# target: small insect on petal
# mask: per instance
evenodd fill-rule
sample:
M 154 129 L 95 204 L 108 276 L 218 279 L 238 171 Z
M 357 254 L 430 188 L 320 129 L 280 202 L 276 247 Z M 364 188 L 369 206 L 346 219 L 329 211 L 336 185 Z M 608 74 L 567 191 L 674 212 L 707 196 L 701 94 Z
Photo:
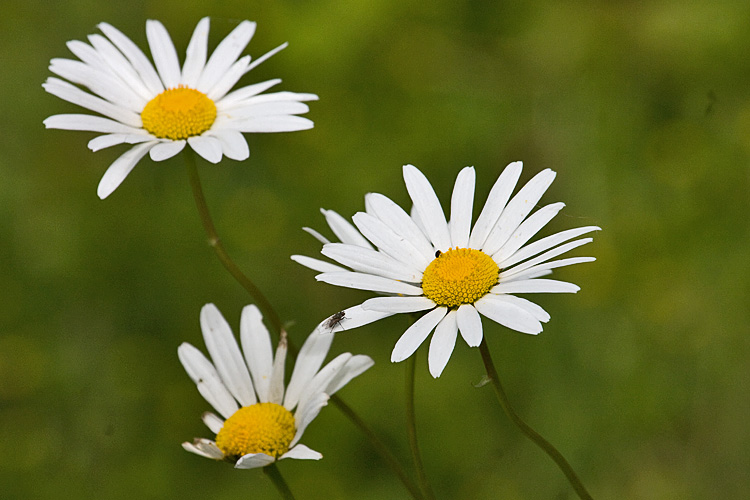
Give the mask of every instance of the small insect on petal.
M 328 318 L 324 323 L 325 328 L 332 331 L 336 326 L 341 326 L 341 322 L 345 319 L 345 311 L 339 311 Z M 341 328 L 343 329 L 343 325 Z

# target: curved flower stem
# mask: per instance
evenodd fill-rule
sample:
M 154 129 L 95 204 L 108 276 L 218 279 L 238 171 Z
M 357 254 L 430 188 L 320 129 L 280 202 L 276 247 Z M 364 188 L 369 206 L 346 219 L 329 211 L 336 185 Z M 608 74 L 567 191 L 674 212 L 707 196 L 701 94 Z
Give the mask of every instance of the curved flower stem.
M 186 146 L 183 156 L 184 157 L 193 194 L 200 218 L 211 245 L 224 267 L 250 295 L 256 303 L 264 316 L 280 334 L 285 331 L 282 323 L 277 313 L 270 303 L 255 285 L 239 268 L 229 256 L 222 243 L 209 212 L 202 188 L 193 152 Z M 403 467 L 387 447 L 355 412 L 338 397 L 334 395 L 331 400 L 368 438 L 374 448 L 391 468 L 415 499 L 422 499 L 418 489 L 405 473 Z M 294 356 L 298 350 L 288 339 L 289 352 Z M 264 468 L 268 469 L 274 465 Z
M 403 468 L 398 460 L 388 448 L 343 400 L 335 395 L 329 400 L 336 406 L 370 439 L 371 444 L 391 468 L 398 477 L 414 499 L 421 500 L 424 498 L 420 490 L 417 486 L 406 474 Z
M 262 469 L 264 473 L 272 482 L 282 497 L 286 500 L 295 500 L 295 498 L 282 476 L 275 463 L 272 463 Z
M 565 475 L 575 491 L 582 500 L 592 500 L 591 495 L 587 491 L 574 471 L 567 461 L 559 451 L 519 417 L 511 406 L 506 394 L 500 382 L 499 377 L 495 368 L 485 339 L 483 339 L 479 347 L 480 351 L 487 373 L 488 377 L 492 383 L 499 402 L 503 409 L 516 426 L 531 440 L 545 452 L 557 465 Z
M 255 285 L 239 268 L 229 256 L 222 243 L 208 210 L 197 169 L 194 155 L 191 149 L 186 147 L 183 154 L 187 168 L 193 194 L 201 220 L 208 238 L 209 243 L 224 267 L 251 296 L 263 314 L 263 315 L 279 333 L 284 329 L 282 323 L 271 304 L 263 294 Z
M 412 355 L 408 359 L 406 363 L 406 406 L 407 430 L 412 457 L 417 474 L 418 479 L 424 498 L 431 500 L 435 499 L 434 493 L 426 476 L 417 439 L 415 410 L 414 399 L 414 391 L 416 356 Z

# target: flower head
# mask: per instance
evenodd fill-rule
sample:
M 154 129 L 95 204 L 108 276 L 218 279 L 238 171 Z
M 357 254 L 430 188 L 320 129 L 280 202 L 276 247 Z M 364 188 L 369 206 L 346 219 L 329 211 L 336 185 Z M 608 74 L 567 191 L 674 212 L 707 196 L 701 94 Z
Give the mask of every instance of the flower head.
M 398 313 L 425 312 L 397 341 L 390 358 L 394 363 L 410 357 L 434 330 L 428 356 L 430 373 L 436 378 L 441 374 L 451 356 L 459 332 L 470 347 L 479 346 L 483 337 L 482 316 L 522 333 L 539 334 L 550 317 L 540 306 L 514 294 L 578 292 L 579 287 L 571 283 L 543 278 L 555 268 L 596 260 L 592 257 L 555 258 L 593 239 L 577 237 L 600 228 L 588 226 L 568 230 L 528 243 L 563 207 L 564 203 L 552 203 L 531 214 L 556 175 L 549 168 L 536 175 L 511 198 L 521 173 L 522 162 L 514 162 L 507 166 L 496 181 L 480 214 L 472 227 L 475 170 L 467 166 L 458 174 L 452 194 L 450 218 L 447 222 L 438 199 L 428 180 L 415 166 L 403 166 L 403 175 L 413 206 L 411 215 L 382 194 L 372 193 L 365 196 L 366 211 L 353 215 L 354 226 L 334 211 L 322 210 L 330 228 L 340 241 L 332 243 L 315 230 L 304 228 L 324 244 L 321 253 L 338 264 L 295 254 L 291 259 L 319 272 L 315 279 L 334 285 L 377 292 L 386 296 L 373 298 L 339 313 L 336 322 L 326 319 L 318 327 L 319 331 L 349 330 Z
M 73 114 L 55 115 L 43 121 L 47 128 L 91 131 L 103 134 L 91 140 L 87 146 L 94 151 L 122 143 L 135 145 L 109 166 L 98 186 L 98 196 L 103 199 L 113 192 L 147 152 L 153 161 L 161 161 L 178 154 L 187 144 L 208 162 L 217 163 L 225 156 L 235 160 L 245 160 L 250 154 L 243 132 L 286 132 L 313 128 L 313 122 L 297 115 L 308 111 L 308 106 L 301 101 L 318 100 L 315 94 L 284 92 L 261 94 L 282 81 L 274 79 L 230 91 L 243 75 L 287 45 L 282 45 L 252 62 L 249 55 L 239 57 L 255 32 L 256 23 L 243 21 L 220 43 L 211 55 L 207 57 L 209 18 L 203 18 L 195 28 L 181 69 L 176 50 L 166 29 L 159 21 L 147 20 L 146 31 L 154 65 L 128 37 L 106 22 L 98 25 L 104 35 L 89 35 L 90 45 L 80 41 L 69 41 L 68 48 L 81 60 L 53 59 L 49 69 L 61 78 L 51 77 L 42 85 L 47 92 L 102 115 Z
M 250 305 L 243 308 L 240 327 L 241 351 L 227 322 L 212 303 L 202 307 L 200 318 L 204 339 L 212 362 L 191 344 L 183 343 L 178 350 L 179 359 L 201 394 L 219 414 L 204 412 L 203 421 L 216 436 L 215 440 L 200 438 L 182 444 L 186 450 L 208 458 L 233 462 L 236 468 L 260 468 L 283 458 L 320 459 L 322 455 L 299 443 L 304 431 L 332 395 L 352 379 L 372 366 L 373 362 L 368 356 L 341 354 L 321 369 L 321 365 L 329 350 L 333 334 L 310 335 L 300 350 L 289 384 L 284 386 L 284 368 L 287 350 L 286 337 L 281 338 L 274 358 L 269 334 L 262 322 L 262 317 L 256 306 Z

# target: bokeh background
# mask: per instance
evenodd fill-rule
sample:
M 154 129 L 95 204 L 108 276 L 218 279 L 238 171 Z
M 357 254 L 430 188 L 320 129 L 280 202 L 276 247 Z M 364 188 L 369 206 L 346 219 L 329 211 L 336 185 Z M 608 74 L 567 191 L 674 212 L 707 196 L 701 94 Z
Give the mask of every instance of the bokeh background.
M 71 56 L 64 43 L 97 32 L 96 23 L 110 21 L 145 49 L 145 20 L 160 19 L 182 53 L 199 18 L 212 15 L 211 47 L 243 19 L 258 21 L 257 33 L 246 52 L 256 57 L 287 40 L 291 46 L 244 77 L 243 84 L 281 76 L 283 89 L 320 94 L 309 115 L 317 125 L 308 132 L 250 136 L 250 160 L 199 165 L 208 201 L 229 252 L 270 298 L 298 345 L 319 320 L 370 295 L 316 283 L 311 272 L 288 260 L 292 253 L 314 255 L 320 247 L 300 226 L 325 227 L 320 206 L 349 216 L 362 209 L 365 192 L 381 192 L 406 205 L 400 165 L 413 162 L 428 175 L 444 203 L 461 166 L 477 166 L 477 208 L 502 168 L 512 160 L 525 161 L 524 181 L 547 166 L 559 174 L 543 202 L 565 201 L 568 205 L 544 233 L 595 223 L 605 229 L 577 255 L 596 255 L 597 262 L 561 270 L 556 275 L 583 287 L 577 295 L 536 297 L 553 317 L 539 337 L 525 336 L 486 322 L 485 332 L 506 388 L 519 413 L 563 452 L 595 498 L 667 499 L 745 498 L 750 487 L 750 300 L 750 84 L 750 3 L 739 1 L 494 2 L 473 0 L 422 2 L 408 0 L 227 2 L 133 0 L 129 2 L 8 0 L 0 17 L 1 96 L 0 191 L 0 496 L 4 499 L 195 499 L 278 498 L 260 471 L 242 471 L 183 452 L 180 442 L 209 434 L 198 417 L 208 408 L 178 362 L 175 348 L 185 340 L 203 348 L 198 321 L 200 306 L 214 301 L 235 328 L 248 297 L 222 268 L 205 241 L 180 156 L 157 164 L 145 158 L 110 199 L 99 201 L 94 190 L 106 168 L 124 149 L 89 152 L 85 144 L 94 134 L 43 129 L 44 117 L 78 109 L 42 91 L 50 58 Z M 479 353 L 460 341 L 444 374 L 434 381 L 426 370 L 426 345 L 418 353 L 417 401 L 418 425 L 426 468 L 440 499 L 569 499 L 575 496 L 551 460 L 519 433 L 499 409 L 490 387 L 475 388 L 483 374 Z M 321 462 L 285 461 L 279 467 L 300 499 L 408 499 L 404 489 L 359 432 L 333 407 L 328 407 L 305 433 L 304 443 L 326 455 Z M 377 365 L 340 392 L 409 466 L 403 400 L 404 366 L 389 363 L 390 350 L 409 320 L 402 316 L 339 335 L 332 351 L 370 354 Z

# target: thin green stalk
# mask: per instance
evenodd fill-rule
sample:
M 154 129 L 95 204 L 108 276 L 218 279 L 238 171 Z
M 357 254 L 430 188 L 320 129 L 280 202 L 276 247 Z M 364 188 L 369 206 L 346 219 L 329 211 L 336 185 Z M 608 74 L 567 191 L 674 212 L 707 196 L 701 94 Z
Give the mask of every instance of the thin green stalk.
M 422 492 L 425 499 L 434 500 L 435 496 L 426 475 L 421 457 L 417 436 L 414 397 L 415 375 L 416 355 L 411 355 L 406 362 L 406 392 L 405 390 L 406 402 L 407 432 L 414 465 Z
M 202 188 L 193 152 L 189 148 L 185 148 L 184 157 L 193 194 L 202 224 L 208 237 L 209 243 L 225 268 L 250 295 L 259 307 L 265 317 L 280 334 L 285 331 L 282 322 L 272 305 L 254 284 L 239 268 L 229 256 L 222 243 L 209 212 Z M 405 473 L 403 467 L 387 447 L 355 412 L 339 397 L 335 395 L 330 399 L 368 438 L 374 448 L 391 468 L 414 498 L 422 499 L 418 489 Z M 288 339 L 289 352 L 295 357 L 298 350 Z
M 286 500 L 295 500 L 295 498 L 275 463 L 271 463 L 270 465 L 264 467 L 263 470 L 264 474 L 270 479 L 282 497 Z
M 587 491 L 574 471 L 562 454 L 551 444 L 520 418 L 512 407 L 502 386 L 493 362 L 485 338 L 480 345 L 480 351 L 488 377 L 492 383 L 499 402 L 505 412 L 521 431 L 524 434 L 538 446 L 554 461 L 564 474 L 575 491 L 582 500 L 592 500 L 591 495 Z

